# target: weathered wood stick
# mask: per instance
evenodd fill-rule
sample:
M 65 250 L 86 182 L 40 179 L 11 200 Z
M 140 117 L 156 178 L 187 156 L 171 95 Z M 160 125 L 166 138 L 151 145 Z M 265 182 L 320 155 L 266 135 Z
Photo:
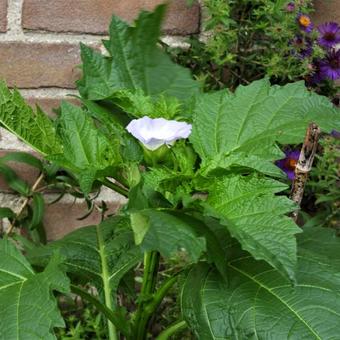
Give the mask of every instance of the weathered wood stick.
M 308 176 L 308 174 L 311 170 L 317 148 L 320 132 L 320 128 L 314 123 L 310 123 L 307 129 L 305 138 L 297 164 L 295 168 L 295 177 L 293 182 L 292 187 L 290 198 L 300 206 L 303 196 L 304 189 Z M 295 222 L 298 216 L 298 209 L 292 213 L 292 217 Z

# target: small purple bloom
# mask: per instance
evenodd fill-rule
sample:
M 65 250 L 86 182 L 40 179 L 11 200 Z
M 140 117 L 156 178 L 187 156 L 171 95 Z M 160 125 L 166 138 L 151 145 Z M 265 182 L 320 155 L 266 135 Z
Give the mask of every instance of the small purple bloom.
M 340 131 L 334 130 L 332 130 L 331 135 L 333 137 L 337 139 L 340 139 Z
M 314 86 L 322 82 L 325 78 L 323 74 L 321 73 L 320 68 L 320 60 L 318 59 L 314 60 L 313 59 L 313 64 L 310 66 L 312 66 L 311 73 L 306 79 L 308 84 L 312 86 Z
M 327 48 L 331 48 L 335 46 L 336 44 L 340 43 L 340 27 L 337 23 L 333 22 L 328 22 L 318 26 L 318 30 L 320 35 L 318 39 L 318 41 L 319 45 L 324 47 Z
M 286 6 L 286 11 L 289 12 L 293 12 L 295 10 L 295 6 L 294 2 L 289 2 Z
M 298 150 L 292 150 L 288 151 L 285 151 L 286 158 L 279 160 L 275 162 L 276 165 L 287 174 L 289 180 L 293 181 L 295 177 L 295 168 L 297 164 L 300 155 L 300 151 Z
M 300 28 L 304 31 L 308 33 L 310 33 L 313 29 L 313 24 L 309 16 L 305 14 L 299 13 L 297 17 L 297 21 L 299 25 Z
M 340 50 L 336 51 L 333 49 L 328 52 L 328 54 L 324 59 L 320 61 L 320 72 L 322 76 L 331 80 L 336 80 L 340 78 Z
M 308 37 L 304 37 L 300 35 L 298 35 L 292 40 L 292 45 L 295 49 L 292 53 L 299 58 L 303 59 L 308 57 L 312 55 L 313 51 L 313 44 L 312 40 Z

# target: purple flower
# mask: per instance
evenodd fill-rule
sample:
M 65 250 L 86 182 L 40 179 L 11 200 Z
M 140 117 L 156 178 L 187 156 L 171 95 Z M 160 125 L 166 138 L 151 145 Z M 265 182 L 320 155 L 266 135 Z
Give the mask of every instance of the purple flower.
M 313 44 L 312 40 L 308 37 L 304 37 L 300 35 L 298 35 L 292 40 L 292 45 L 295 49 L 292 53 L 299 58 L 303 59 L 308 57 L 312 55 L 313 51 Z
M 307 78 L 307 83 L 312 86 L 314 86 L 320 83 L 324 80 L 325 80 L 325 76 L 321 73 L 320 68 L 320 61 L 321 60 L 317 59 L 313 61 L 311 73 Z
M 295 10 L 295 6 L 294 2 L 289 2 L 286 6 L 286 11 L 289 12 L 293 12 Z
M 325 78 L 321 72 L 316 70 L 311 75 L 307 80 L 309 85 L 315 85 L 320 84 L 323 80 L 324 82 Z
M 285 151 L 286 158 L 276 161 L 275 164 L 287 174 L 289 180 L 293 181 L 295 177 L 295 168 L 297 164 L 300 155 L 300 151 L 298 150 L 292 150 L 288 151 Z
M 299 25 L 300 28 L 304 31 L 308 33 L 310 33 L 313 29 L 313 24 L 309 16 L 305 14 L 299 13 L 297 17 L 297 21 Z
M 340 50 L 336 51 L 333 49 L 328 52 L 328 54 L 324 59 L 320 61 L 320 72 L 322 76 L 331 80 L 336 80 L 340 78 Z
M 334 130 L 332 130 L 331 135 L 333 137 L 337 139 L 340 139 L 340 131 Z
M 340 43 L 340 27 L 337 23 L 333 22 L 328 22 L 318 26 L 318 30 L 320 34 L 318 41 L 319 45 L 327 48 L 331 48 L 335 46 L 336 44 Z

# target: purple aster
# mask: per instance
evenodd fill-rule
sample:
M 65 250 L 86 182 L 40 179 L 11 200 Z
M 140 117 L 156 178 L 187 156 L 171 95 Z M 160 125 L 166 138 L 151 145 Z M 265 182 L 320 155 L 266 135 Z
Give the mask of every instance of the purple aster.
M 299 25 L 300 28 L 304 31 L 308 33 L 310 33 L 313 29 L 313 24 L 310 17 L 309 16 L 305 14 L 299 13 L 297 17 L 297 21 Z
M 334 130 L 332 130 L 331 135 L 333 137 L 337 139 L 340 139 L 340 131 Z
M 328 22 L 318 26 L 318 30 L 320 35 L 318 39 L 318 41 L 319 45 L 324 47 L 327 48 L 331 48 L 335 46 L 336 44 L 340 43 L 340 27 L 337 23 L 333 22 Z
M 293 39 L 292 44 L 292 45 L 295 49 L 296 50 L 292 53 L 299 58 L 303 59 L 308 57 L 312 55 L 313 51 L 313 44 L 312 40 L 308 37 L 304 37 L 300 35 L 298 35 Z
M 311 73 L 307 78 L 307 82 L 308 84 L 313 86 L 318 84 L 325 80 L 325 76 L 321 73 L 320 68 L 320 62 L 322 62 L 318 59 L 313 61 Z
M 333 49 L 328 52 L 328 54 L 324 59 L 320 61 L 320 72 L 322 76 L 331 80 L 336 80 L 340 78 L 340 50 L 336 51 Z
M 289 2 L 286 6 L 286 11 L 289 12 L 293 12 L 295 10 L 295 6 L 294 2 Z
M 300 155 L 300 151 L 298 150 L 292 150 L 288 151 L 288 149 L 285 153 L 286 157 L 283 159 L 276 161 L 275 164 L 282 170 L 287 174 L 289 180 L 293 181 L 295 177 L 295 168 L 297 164 Z
M 316 85 L 321 83 L 321 82 L 325 80 L 325 78 L 321 72 L 319 71 L 314 71 L 311 75 L 307 80 L 308 84 L 312 85 Z

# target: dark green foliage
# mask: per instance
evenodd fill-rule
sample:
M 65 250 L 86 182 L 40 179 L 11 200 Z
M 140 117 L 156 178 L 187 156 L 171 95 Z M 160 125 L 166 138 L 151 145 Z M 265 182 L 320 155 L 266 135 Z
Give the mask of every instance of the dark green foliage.
M 339 232 L 340 228 L 340 163 L 340 139 L 330 136 L 326 136 L 321 142 L 320 153 L 317 155 L 316 164 L 311 173 L 307 186 L 303 203 L 305 210 L 311 215 L 303 214 L 306 224 L 307 225 L 315 225 L 333 227 Z
M 54 242 L 49 245 L 33 249 L 27 254 L 30 261 L 36 265 L 44 265 L 57 249 L 65 258 L 66 271 L 74 275 L 85 282 L 90 282 L 94 284 L 101 290 L 106 283 L 115 295 L 119 282 L 123 276 L 140 261 L 142 255 L 138 246 L 135 246 L 133 240 L 133 234 L 127 218 L 119 217 L 115 217 L 106 220 L 97 226 L 88 226 L 69 234 L 62 239 Z
M 61 152 L 61 147 L 59 139 L 56 135 L 55 130 L 51 121 L 38 106 L 35 112 L 27 105 L 17 90 L 10 91 L 2 80 L 0 83 L 0 120 L 2 125 L 34 149 L 44 155 Z
M 280 338 L 285 339 L 337 339 L 340 306 L 339 299 L 340 276 L 338 271 L 339 261 L 338 255 L 340 240 L 334 236 L 332 231 L 319 228 L 309 228 L 299 235 L 298 265 L 296 270 L 297 284 L 293 286 L 273 269 L 263 262 L 256 261 L 251 257 L 235 249 L 233 254 L 228 263 L 228 280 L 226 281 L 214 270 L 205 264 L 196 265 L 190 272 L 183 287 L 182 298 L 182 310 L 188 323 L 194 330 L 198 339 L 243 339 L 255 337 L 262 339 Z
M 53 331 L 53 327 L 62 327 L 64 322 L 57 308 L 56 300 L 52 293 L 52 289 L 65 293 L 69 291 L 69 281 L 65 274 L 61 269 L 61 264 L 64 260 L 59 256 L 54 256 L 48 264 L 43 272 L 37 273 L 32 269 L 29 263 L 10 241 L 5 239 L 0 241 L 0 270 L 1 274 L 0 287 L 0 299 L 2 308 L 0 310 L 0 338 L 5 339 L 55 339 Z
M 84 76 L 78 83 L 79 92 L 84 97 L 91 100 L 101 100 L 110 98 L 122 91 L 142 91 L 144 95 L 152 96 L 163 95 L 173 96 L 185 100 L 198 92 L 198 85 L 192 79 L 189 71 L 171 62 L 169 58 L 157 45 L 160 34 L 160 27 L 165 11 L 165 6 L 158 6 L 154 13 L 142 12 L 136 21 L 134 27 L 129 25 L 117 17 L 113 17 L 110 27 L 110 39 L 103 42 L 110 56 L 106 57 L 82 44 L 82 56 Z

